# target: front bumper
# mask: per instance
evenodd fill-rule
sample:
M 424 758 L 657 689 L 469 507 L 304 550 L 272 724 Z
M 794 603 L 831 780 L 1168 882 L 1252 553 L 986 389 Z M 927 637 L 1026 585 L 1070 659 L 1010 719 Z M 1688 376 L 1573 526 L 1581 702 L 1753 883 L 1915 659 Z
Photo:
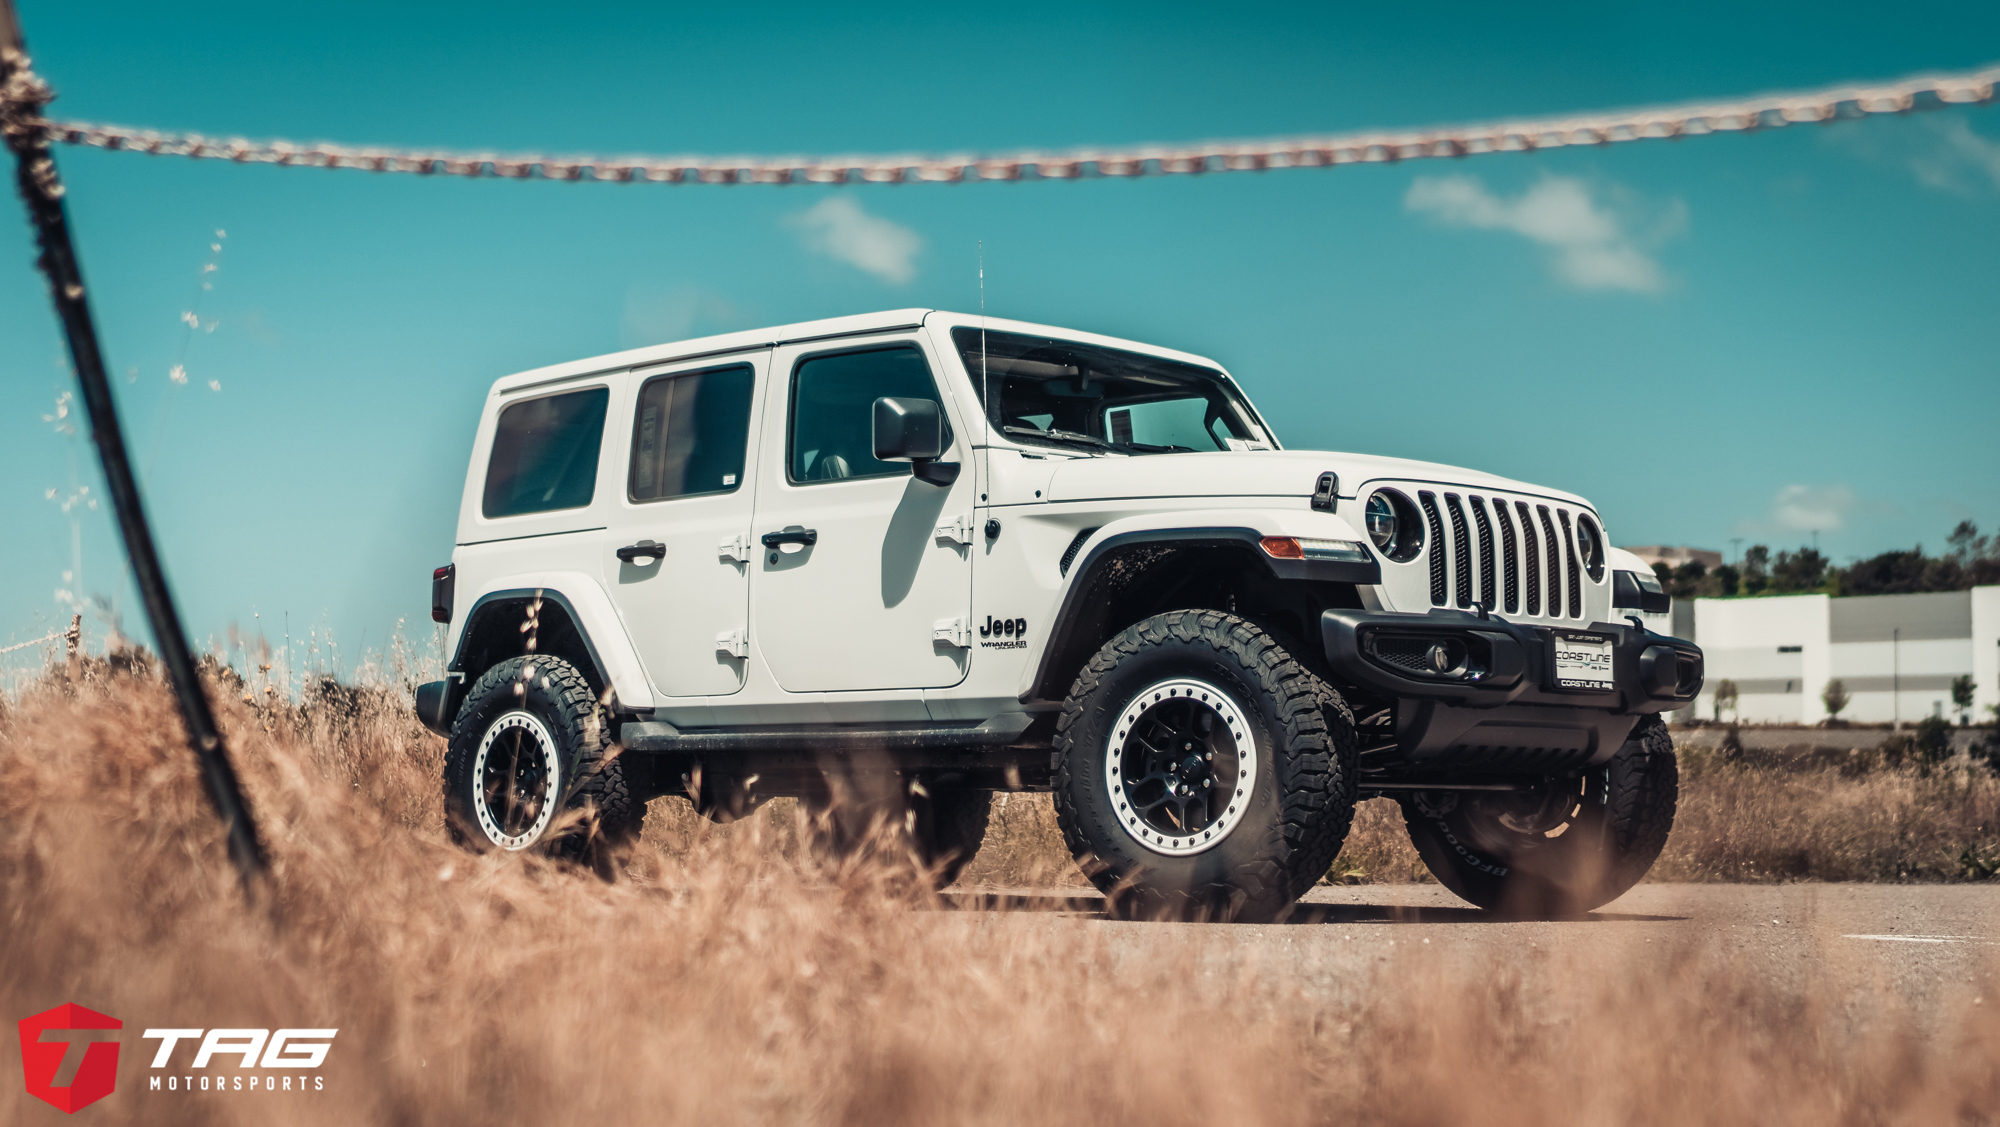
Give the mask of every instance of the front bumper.
M 1396 701 L 1397 758 L 1411 766 L 1525 771 L 1566 769 L 1603 761 L 1616 751 L 1640 716 L 1688 707 L 1703 687 L 1703 655 L 1693 643 L 1622 624 L 1598 622 L 1582 629 L 1525 625 L 1459 611 L 1437 609 L 1426 614 L 1332 610 L 1322 613 L 1322 640 L 1328 662 L 1339 681 Z M 1558 651 L 1602 653 L 1608 645 L 1610 664 L 1584 677 L 1558 677 Z

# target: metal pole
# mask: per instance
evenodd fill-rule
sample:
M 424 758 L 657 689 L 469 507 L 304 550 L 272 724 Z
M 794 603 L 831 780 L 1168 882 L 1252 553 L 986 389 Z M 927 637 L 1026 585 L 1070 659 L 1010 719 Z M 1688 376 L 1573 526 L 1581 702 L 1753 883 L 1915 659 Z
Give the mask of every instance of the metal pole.
M 55 308 L 62 321 L 114 509 L 159 651 L 178 701 L 190 747 L 198 758 L 208 793 L 226 829 L 230 854 L 248 890 L 265 865 L 263 851 L 195 666 L 158 557 L 128 456 L 69 230 L 63 201 L 64 189 L 49 151 L 49 141 L 41 111 L 54 94 L 32 71 L 12 0 L 0 0 L 0 128 L 17 161 L 17 185 L 36 229 L 41 250 L 38 265 L 48 279 Z
M 1893 731 L 1900 731 L 1900 628 L 1892 628 L 1892 701 Z

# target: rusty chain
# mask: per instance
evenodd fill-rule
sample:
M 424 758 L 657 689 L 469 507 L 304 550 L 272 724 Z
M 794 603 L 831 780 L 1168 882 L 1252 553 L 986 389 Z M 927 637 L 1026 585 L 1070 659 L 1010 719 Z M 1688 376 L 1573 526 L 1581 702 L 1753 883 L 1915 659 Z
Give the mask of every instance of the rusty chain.
M 110 150 L 259 164 L 473 177 L 713 184 L 948 183 L 972 180 L 1070 179 L 1325 167 L 1698 136 L 1906 112 L 1946 104 L 1991 101 L 2000 65 L 1972 72 L 1921 76 L 1883 85 L 1838 87 L 1735 101 L 1452 128 L 1390 131 L 1238 143 L 1013 153 L 999 155 L 806 157 L 566 157 L 265 142 L 30 118 L 47 99 L 46 87 L 26 88 L 1 111 L 45 129 L 50 140 Z

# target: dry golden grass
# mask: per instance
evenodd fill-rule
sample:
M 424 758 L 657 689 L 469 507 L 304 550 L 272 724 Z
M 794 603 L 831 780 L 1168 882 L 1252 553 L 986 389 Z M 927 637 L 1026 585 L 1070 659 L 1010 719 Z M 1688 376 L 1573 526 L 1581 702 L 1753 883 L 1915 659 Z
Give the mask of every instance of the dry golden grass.
M 247 707 L 231 684 L 221 718 L 273 859 L 259 908 L 246 912 L 164 690 L 154 680 L 97 666 L 73 693 L 52 677 L 5 701 L 0 739 L 0 1013 L 18 1018 L 72 1000 L 142 1025 L 340 1027 L 323 1094 L 172 1094 L 144 1091 L 147 1044 L 129 1036 L 118 1094 L 83 1112 L 101 1123 L 556 1123 L 1435 1124 L 1992 1123 L 2000 1103 L 2000 1006 L 1972 1006 L 1921 1033 L 1886 987 L 1864 987 L 1861 1024 L 1810 981 L 1788 990 L 1750 976 L 1705 946 L 1657 950 L 1639 974 L 1622 948 L 1589 963 L 1505 965 L 1391 954 L 1333 997 L 1255 960 L 1231 959 L 1239 929 L 1191 926 L 1135 959 L 1132 946 L 1166 932 L 1039 913 L 941 909 L 937 900 L 895 895 L 889 873 L 814 871 L 780 816 L 720 830 L 662 817 L 617 884 L 528 856 L 471 856 L 444 843 L 437 786 L 440 748 L 388 691 L 312 694 L 306 706 Z M 10 1083 L 0 1091 L 0 1123 L 54 1122 L 59 1115 Z M 1011 799 L 1002 819 L 1014 840 L 1049 830 L 1034 804 Z M 982 859 L 992 873 L 1034 878 L 1035 850 Z M 1372 808 L 1367 840 L 1391 836 Z

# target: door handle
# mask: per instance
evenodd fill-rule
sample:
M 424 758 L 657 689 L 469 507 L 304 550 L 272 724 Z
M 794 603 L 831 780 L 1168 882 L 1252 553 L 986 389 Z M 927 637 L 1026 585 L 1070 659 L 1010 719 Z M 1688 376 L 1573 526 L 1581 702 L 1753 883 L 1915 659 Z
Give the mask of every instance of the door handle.
M 649 558 L 656 561 L 664 558 L 666 551 L 666 545 L 647 539 L 635 544 L 617 549 L 615 554 L 620 561 L 627 563 L 635 563 L 642 558 Z
M 804 546 L 816 545 L 818 531 L 794 525 L 780 531 L 767 533 L 761 537 L 762 544 L 768 548 L 774 548 L 784 544 L 796 544 Z

